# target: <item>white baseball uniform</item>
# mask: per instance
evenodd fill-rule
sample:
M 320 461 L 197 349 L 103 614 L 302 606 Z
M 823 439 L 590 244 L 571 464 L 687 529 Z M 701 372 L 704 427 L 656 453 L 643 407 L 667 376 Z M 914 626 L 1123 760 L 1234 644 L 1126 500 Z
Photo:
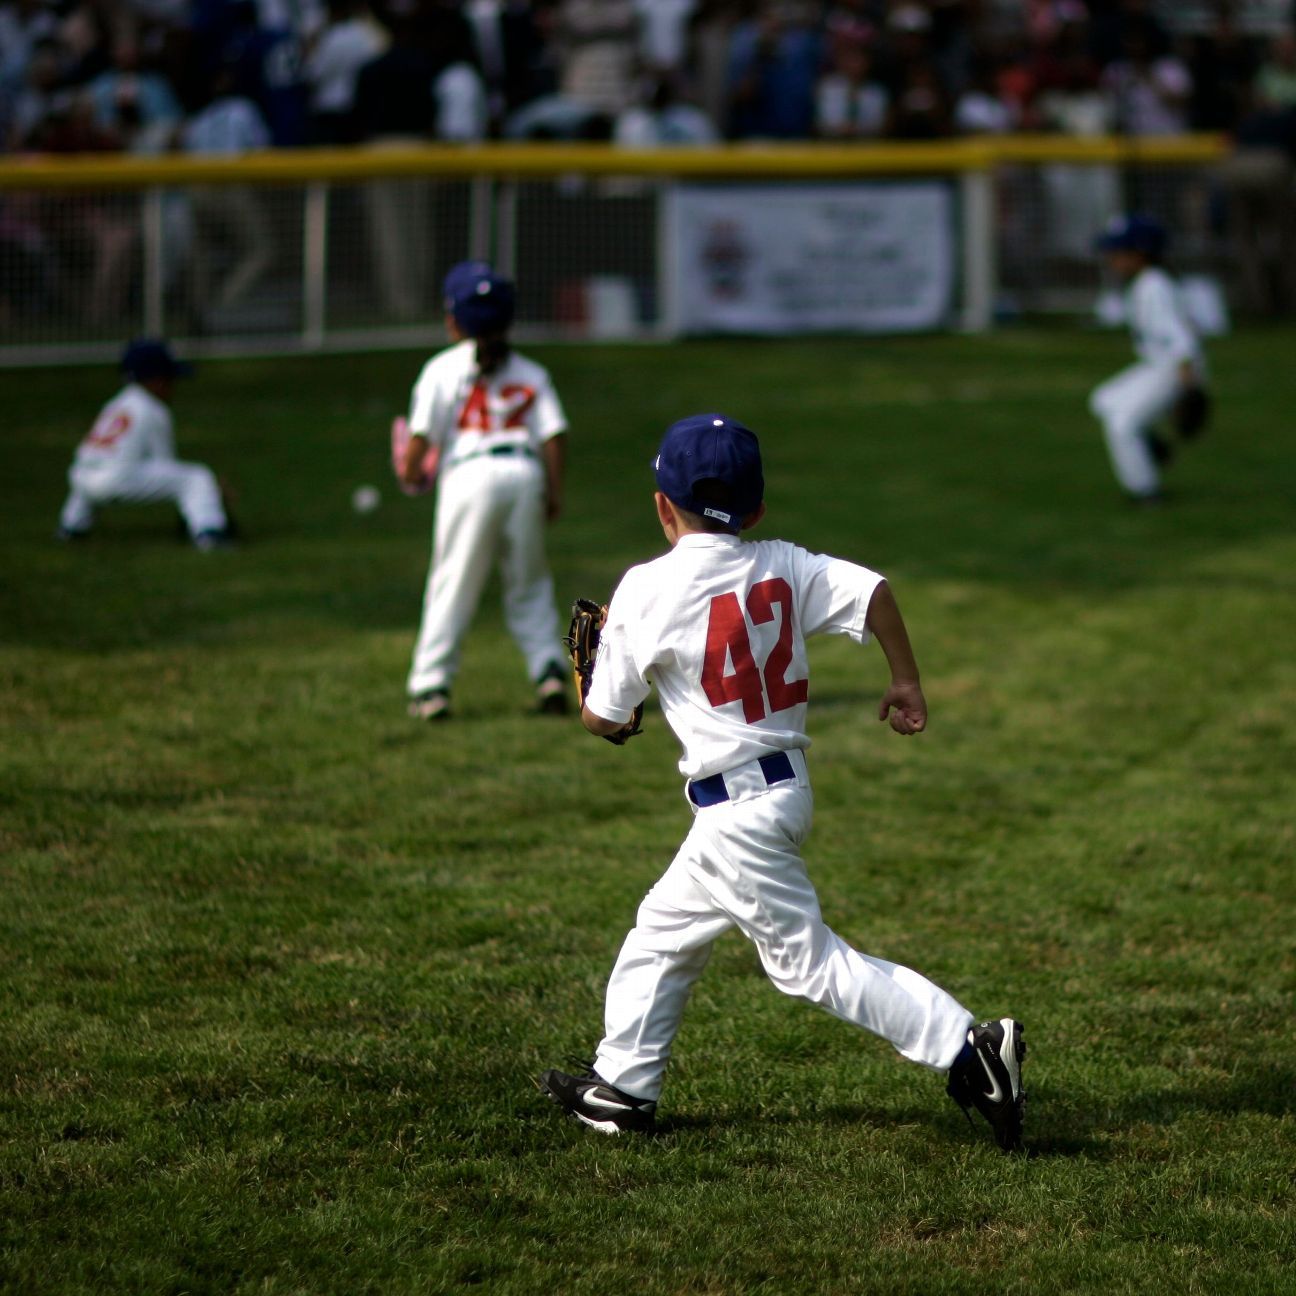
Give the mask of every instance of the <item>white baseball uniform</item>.
M 531 680 L 537 680 L 552 663 L 565 663 L 551 577 L 544 555 L 546 479 L 540 456 L 543 443 L 566 430 L 565 416 L 547 370 L 513 350 L 489 377 L 478 373 L 475 341 L 465 340 L 435 355 L 424 367 L 413 389 L 408 428 L 441 449 L 432 558 L 419 633 L 407 686 L 411 696 L 449 687 L 458 667 L 461 644 L 493 564 L 498 561 L 502 579 L 505 622 L 523 654 Z
M 103 407 L 87 436 L 81 442 L 69 472 L 69 494 L 63 506 L 59 526 L 74 534 L 92 526 L 95 506 L 115 502 L 138 503 L 169 501 L 177 506 L 193 536 L 207 531 L 223 532 L 227 524 L 217 479 L 207 466 L 176 460 L 172 416 L 168 406 L 144 387 L 132 381 Z
M 964 1046 L 973 1018 L 955 999 L 913 970 L 857 952 L 826 925 L 799 851 L 811 826 L 812 798 L 805 759 L 808 671 L 805 638 L 816 633 L 845 634 L 864 644 L 869 603 L 882 577 L 868 569 L 779 541 L 750 542 L 728 534 L 684 534 L 669 553 L 627 572 L 611 602 L 586 706 L 607 721 L 625 721 L 655 684 L 666 721 L 684 747 L 680 765 L 694 817 L 692 828 L 665 874 L 645 897 L 611 975 L 606 995 L 605 1032 L 594 1063 L 599 1077 L 633 1096 L 655 1101 L 689 994 L 718 936 L 735 926 L 755 944 L 765 971 L 777 988 L 883 1036 L 906 1058 L 946 1070 Z
M 1181 388 L 1179 365 L 1190 362 L 1203 382 L 1206 375 L 1204 357 L 1198 337 L 1174 279 L 1158 266 L 1147 266 L 1136 275 L 1125 290 L 1125 313 L 1132 332 L 1138 361 L 1100 385 L 1090 396 L 1090 409 L 1101 422 L 1115 475 L 1124 489 L 1135 496 L 1150 496 L 1159 489 L 1159 471 L 1145 436 L 1170 411 Z

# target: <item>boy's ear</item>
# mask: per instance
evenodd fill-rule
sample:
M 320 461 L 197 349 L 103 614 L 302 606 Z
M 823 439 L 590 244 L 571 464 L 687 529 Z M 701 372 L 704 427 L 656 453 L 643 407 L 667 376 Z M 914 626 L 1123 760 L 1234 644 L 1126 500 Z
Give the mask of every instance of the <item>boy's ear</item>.
M 746 516 L 742 521 L 740 530 L 745 531 L 755 527 L 762 520 L 765 515 L 766 507 L 763 501 L 755 511 Z

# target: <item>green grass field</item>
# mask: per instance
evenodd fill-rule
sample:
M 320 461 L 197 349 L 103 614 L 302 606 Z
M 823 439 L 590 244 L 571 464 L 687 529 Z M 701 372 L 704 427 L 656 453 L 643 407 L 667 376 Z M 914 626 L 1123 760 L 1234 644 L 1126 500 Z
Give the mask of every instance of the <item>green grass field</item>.
M 1039 330 L 965 339 L 700 343 L 678 348 L 540 349 L 573 421 L 569 510 L 549 541 L 560 598 L 609 592 L 624 567 L 660 551 L 647 462 L 661 429 L 678 414 L 719 406 L 763 434 L 770 514 L 761 531 L 872 564 L 891 576 L 923 663 L 933 720 L 926 736 L 903 742 L 873 720 L 882 656 L 835 639 L 812 643 L 811 726 L 818 820 L 806 854 L 830 923 L 864 950 L 918 967 L 981 1014 L 1015 1013 L 1027 1024 L 1028 1158 L 1003 1158 L 944 1096 L 941 1077 L 901 1061 L 885 1044 L 773 991 L 741 938 L 723 940 L 693 998 L 651 1141 L 607 1140 L 561 1120 L 531 1078 L 598 1041 L 604 980 L 637 904 L 688 827 L 671 738 L 650 708 L 647 735 L 619 751 L 566 722 L 529 716 L 529 690 L 491 592 L 470 638 L 453 725 L 422 729 L 403 715 L 403 683 L 426 567 L 431 505 L 399 498 L 387 479 L 385 435 L 420 356 L 208 363 L 178 405 L 180 449 L 236 479 L 249 545 L 202 556 L 175 542 L 167 508 L 110 510 L 84 546 L 51 543 L 68 458 L 114 379 L 94 369 L 1 374 L 0 749 L 0 1290 L 17 1293 L 611 1293 L 1292 1292 L 1296 1248 L 1296 901 L 1293 896 L 1296 741 L 1296 330 L 1247 331 L 1213 347 L 1218 422 L 1172 471 L 1170 505 L 1141 513 L 1118 498 L 1084 395 L 1127 354 L 1123 338 Z M 358 518 L 348 500 L 362 481 L 383 486 L 380 511 Z

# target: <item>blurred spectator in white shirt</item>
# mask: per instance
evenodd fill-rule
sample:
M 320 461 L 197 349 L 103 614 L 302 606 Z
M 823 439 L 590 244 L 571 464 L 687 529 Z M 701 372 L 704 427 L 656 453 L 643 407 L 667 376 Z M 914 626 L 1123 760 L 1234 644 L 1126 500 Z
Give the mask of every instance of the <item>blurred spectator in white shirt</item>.
M 561 93 L 565 97 L 598 112 L 614 115 L 628 104 L 633 84 L 637 55 L 638 17 L 634 0 L 563 0 L 559 12 L 558 32 L 562 53 Z
M 0 146 L 16 151 L 27 146 L 53 107 L 63 68 L 63 49 L 56 39 L 44 38 L 34 47 L 27 65 L 25 80 L 8 100 L 4 136 Z
M 471 34 L 477 68 L 485 83 L 492 133 L 498 133 L 508 115 L 528 103 L 556 92 L 558 82 L 558 59 L 549 37 L 556 19 L 556 0 L 544 0 L 534 4 L 524 0 L 466 0 L 462 12 Z
M 974 57 L 969 83 L 956 100 L 953 117 L 954 127 L 959 134 L 981 134 L 1000 135 L 1010 133 L 1019 123 L 1013 106 L 1000 97 L 996 88 L 997 65 L 990 55 L 983 53 Z
M 1123 57 L 1108 65 L 1102 81 L 1115 98 L 1118 130 L 1135 137 L 1176 135 L 1188 130 L 1188 105 L 1192 90 L 1192 78 L 1187 66 L 1173 55 L 1153 56 L 1152 31 L 1145 23 L 1132 23 L 1125 33 Z
M 232 156 L 271 147 L 270 132 L 259 109 L 251 99 L 236 93 L 231 77 L 223 71 L 215 82 L 213 99 L 186 123 L 180 131 L 181 148 L 190 154 Z
M 99 126 L 116 134 L 123 148 L 141 152 L 156 152 L 163 146 L 182 116 L 181 109 L 169 82 L 159 73 L 140 69 L 138 47 L 132 37 L 123 35 L 118 38 L 113 49 L 113 67 L 97 76 L 87 87 L 96 122 Z
M 869 44 L 871 34 L 868 29 L 851 28 L 830 34 L 830 69 L 818 80 L 815 91 L 815 132 L 819 137 L 841 139 L 880 137 L 886 128 L 890 97 L 885 85 L 873 78 L 873 59 Z
M 317 142 L 335 143 L 348 142 L 353 138 L 352 116 L 356 79 L 361 68 L 386 49 L 389 42 L 388 32 L 375 19 L 363 0 L 329 0 L 328 22 L 313 41 L 305 59 L 304 76 L 311 86 L 311 108 L 314 135 Z
M 0 6 L 0 93 L 18 86 L 23 82 L 29 62 L 39 41 L 51 38 L 57 30 L 58 19 L 53 9 L 41 0 L 10 0 Z
M 1257 108 L 1275 110 L 1296 107 L 1296 30 L 1289 29 L 1275 36 L 1270 45 L 1268 53 L 1257 73 L 1254 90 Z
M 174 216 L 175 226 L 186 231 L 192 252 L 189 269 L 188 301 L 193 317 L 190 326 L 207 327 L 207 311 L 228 309 L 245 299 L 272 267 L 276 256 L 273 232 L 261 195 L 248 185 L 198 186 L 186 190 L 190 206 L 187 219 L 178 212 Z M 179 131 L 179 146 L 186 153 L 202 156 L 233 156 L 271 146 L 271 133 L 255 102 L 238 92 L 234 68 L 221 65 L 212 75 L 209 102 Z
M 625 109 L 616 119 L 613 135 L 614 143 L 624 147 L 650 148 L 689 145 L 703 146 L 718 143 L 719 136 L 715 126 L 701 109 L 680 99 L 673 81 L 664 76 L 647 84 L 643 102 Z
M 673 74 L 682 69 L 687 59 L 689 23 L 697 7 L 697 0 L 634 0 L 640 23 L 639 45 L 641 58 L 644 64 L 658 74 Z

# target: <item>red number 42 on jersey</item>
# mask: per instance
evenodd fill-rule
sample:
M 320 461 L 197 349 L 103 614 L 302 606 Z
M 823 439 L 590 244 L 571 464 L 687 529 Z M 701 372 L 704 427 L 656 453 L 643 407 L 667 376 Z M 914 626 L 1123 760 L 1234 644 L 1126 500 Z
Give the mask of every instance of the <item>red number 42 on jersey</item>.
M 785 677 L 792 655 L 793 624 L 792 619 L 793 595 L 787 580 L 772 577 L 754 585 L 746 597 L 746 613 L 754 626 L 772 622 L 776 605 L 780 610 L 780 635 L 760 671 L 755 664 L 745 615 L 736 593 L 717 595 L 711 601 L 701 683 L 708 699 L 715 707 L 741 700 L 746 723 L 755 723 L 770 713 L 784 710 L 808 700 L 808 680 L 787 681 Z M 726 673 L 727 662 L 732 662 L 732 673 Z

